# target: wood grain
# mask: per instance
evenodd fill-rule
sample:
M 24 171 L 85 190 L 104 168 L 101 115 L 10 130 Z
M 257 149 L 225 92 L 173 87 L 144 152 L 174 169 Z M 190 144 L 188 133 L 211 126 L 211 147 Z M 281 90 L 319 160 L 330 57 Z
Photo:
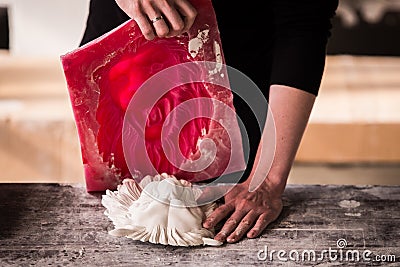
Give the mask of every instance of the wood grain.
M 336 240 L 343 238 L 347 240 L 347 247 L 343 250 L 371 250 L 374 255 L 396 255 L 396 262 L 385 263 L 385 266 L 398 266 L 400 259 L 400 186 L 348 186 L 288 185 L 284 200 L 284 209 L 279 219 L 268 228 L 260 238 L 243 240 L 235 244 L 227 244 L 220 247 L 199 247 L 191 248 L 156 245 L 109 236 L 107 232 L 113 228 L 111 223 L 103 213 L 104 209 L 101 204 L 101 193 L 87 194 L 84 187 L 66 186 L 55 184 L 0 184 L 0 266 L 176 266 L 251 266 L 258 265 L 291 266 L 339 265 L 346 266 L 381 265 L 380 262 L 369 263 L 365 262 L 331 261 L 327 258 L 321 261 L 287 262 L 279 261 L 259 260 L 256 254 L 266 246 L 271 250 L 297 250 L 301 252 L 306 249 L 318 252 L 328 248 L 337 249 Z M 360 206 L 344 208 L 338 204 L 344 200 L 353 200 Z

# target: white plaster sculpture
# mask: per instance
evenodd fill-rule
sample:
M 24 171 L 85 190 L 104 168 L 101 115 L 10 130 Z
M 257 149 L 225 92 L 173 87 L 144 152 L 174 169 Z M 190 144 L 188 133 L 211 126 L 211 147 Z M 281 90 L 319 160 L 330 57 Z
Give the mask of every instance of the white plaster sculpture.
M 183 180 L 179 180 L 173 176 L 162 174 L 154 177 L 146 176 L 140 183 L 136 183 L 134 179 L 126 179 L 118 186 L 117 191 L 113 191 L 107 190 L 102 199 L 102 204 L 106 209 L 105 213 L 114 223 L 115 229 L 108 232 L 114 236 L 124 236 L 136 240 L 158 244 L 178 246 L 192 246 L 205 245 L 218 246 L 223 243 L 213 239 L 214 235 L 213 231 L 203 228 L 202 223 L 205 217 L 209 215 L 216 207 L 216 203 L 211 203 L 201 206 L 197 206 L 196 200 L 202 193 L 193 188 L 190 182 Z

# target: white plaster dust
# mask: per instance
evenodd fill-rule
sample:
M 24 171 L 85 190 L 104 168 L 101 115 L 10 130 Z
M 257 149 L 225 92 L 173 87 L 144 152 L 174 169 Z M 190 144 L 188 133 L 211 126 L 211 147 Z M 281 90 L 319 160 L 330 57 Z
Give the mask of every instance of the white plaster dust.
M 345 213 L 346 216 L 353 217 L 360 217 L 361 215 L 361 213 Z
M 340 207 L 345 208 L 355 208 L 360 206 L 360 202 L 353 200 L 343 200 L 338 203 Z
M 209 31 L 207 28 L 206 30 L 200 31 L 196 37 L 192 38 L 189 42 L 188 46 L 189 52 L 193 58 L 195 58 L 199 52 L 201 48 L 202 48 L 204 43 L 208 41 L 209 37 Z

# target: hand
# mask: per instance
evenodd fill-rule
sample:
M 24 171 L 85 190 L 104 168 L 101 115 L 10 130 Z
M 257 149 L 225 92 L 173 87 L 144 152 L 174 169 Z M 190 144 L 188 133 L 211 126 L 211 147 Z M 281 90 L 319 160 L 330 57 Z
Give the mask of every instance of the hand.
M 216 234 L 215 239 L 222 242 L 226 241 L 230 243 L 237 242 L 247 233 L 247 238 L 254 238 L 261 234 L 264 229 L 272 222 L 276 220 L 281 212 L 283 206 L 281 196 L 280 194 L 265 182 L 253 192 L 248 192 L 248 183 L 245 182 L 237 185 L 225 195 L 225 203 L 219 207 L 207 218 L 203 224 L 204 228 L 212 228 L 222 220 L 230 215 L 229 219 L 225 223 L 220 232 Z
M 116 2 L 125 13 L 136 21 L 141 31 L 147 40 L 153 40 L 156 36 L 161 37 L 171 37 L 176 36 L 188 31 L 192 26 L 197 15 L 196 9 L 186 0 L 116 0 Z M 153 19 L 161 17 L 162 15 L 162 19 L 152 22 Z

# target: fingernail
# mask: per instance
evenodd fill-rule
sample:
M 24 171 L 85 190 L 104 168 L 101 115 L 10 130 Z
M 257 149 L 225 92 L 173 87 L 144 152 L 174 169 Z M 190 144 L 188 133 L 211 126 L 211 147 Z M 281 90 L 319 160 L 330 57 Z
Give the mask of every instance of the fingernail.
M 232 238 L 231 237 L 227 238 L 227 241 L 230 242 L 234 242 L 235 240 L 235 238 Z

